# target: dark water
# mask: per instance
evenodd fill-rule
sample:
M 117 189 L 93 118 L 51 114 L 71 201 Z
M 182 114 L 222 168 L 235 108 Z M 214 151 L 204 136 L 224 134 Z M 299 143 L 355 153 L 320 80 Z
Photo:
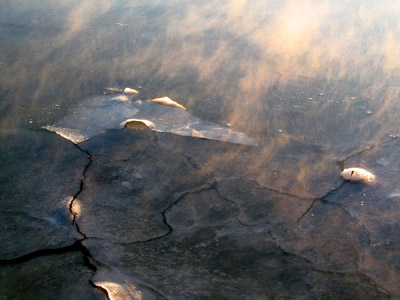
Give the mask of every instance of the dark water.
M 39 127 L 53 123 L 66 115 L 71 108 L 85 97 L 102 94 L 105 87 L 131 87 L 140 90 L 143 99 L 167 95 L 187 107 L 192 114 L 204 120 L 222 124 L 230 123 L 233 129 L 262 140 L 275 135 L 283 135 L 325 146 L 379 141 L 398 132 L 399 59 L 398 48 L 400 37 L 398 19 L 399 6 L 392 2 L 339 1 L 306 2 L 286 1 L 199 1 L 195 2 L 177 1 L 162 2 L 122 1 L 91 1 L 87 2 L 65 1 L 58 3 L 43 1 L 28 4 L 24 1 L 2 1 L 0 13 L 1 111 L 1 127 Z

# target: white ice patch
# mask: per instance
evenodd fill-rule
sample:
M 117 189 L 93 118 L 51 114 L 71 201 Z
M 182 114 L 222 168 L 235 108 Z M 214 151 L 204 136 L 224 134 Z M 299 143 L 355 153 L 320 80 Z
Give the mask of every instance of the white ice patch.
M 101 96 L 88 98 L 78 105 L 72 113 L 56 123 L 45 127 L 46 128 L 75 143 L 79 143 L 92 137 L 103 133 L 109 129 L 116 129 L 124 127 L 125 123 L 131 121 L 140 121 L 147 125 L 150 129 L 161 132 L 170 132 L 178 135 L 195 137 L 247 145 L 256 145 L 258 142 L 242 133 L 233 131 L 229 128 L 220 126 L 216 124 L 202 120 L 190 114 L 178 103 L 166 97 L 161 99 L 169 99 L 168 103 L 163 103 L 154 100 L 144 101 L 139 100 L 134 102 L 129 98 L 127 101 L 126 97 L 132 97 L 132 96 L 125 93 L 117 96 Z
M 186 108 L 180 104 L 175 101 L 174 101 L 168 97 L 160 97 L 162 98 L 157 98 L 149 100 L 148 101 L 155 103 L 161 104 L 164 105 L 173 107 L 180 108 L 184 110 L 186 110 Z
M 128 87 L 126 87 L 123 92 L 125 94 L 137 94 L 140 92 L 136 90 Z
M 370 183 L 374 183 L 375 181 L 375 175 L 374 175 L 370 172 L 364 169 L 358 168 L 347 168 L 349 169 L 344 169 L 341 173 L 342 177 L 347 180 L 350 181 L 359 182 Z

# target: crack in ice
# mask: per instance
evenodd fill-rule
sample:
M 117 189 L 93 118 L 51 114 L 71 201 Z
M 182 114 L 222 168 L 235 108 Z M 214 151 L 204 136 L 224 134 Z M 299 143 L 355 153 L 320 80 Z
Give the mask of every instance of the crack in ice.
M 173 231 L 174 230 L 172 226 L 168 222 L 166 214 L 169 210 L 181 202 L 186 196 L 191 195 L 197 194 L 208 190 L 213 190 L 216 183 L 214 182 L 207 186 L 191 191 L 185 192 L 180 195 L 170 204 L 165 208 L 162 210 L 161 215 L 163 220 L 163 224 L 167 226 L 168 229 L 167 232 L 161 235 L 144 240 L 137 241 L 125 243 L 119 243 L 122 245 L 129 245 L 134 244 L 147 243 L 155 241 L 170 235 Z

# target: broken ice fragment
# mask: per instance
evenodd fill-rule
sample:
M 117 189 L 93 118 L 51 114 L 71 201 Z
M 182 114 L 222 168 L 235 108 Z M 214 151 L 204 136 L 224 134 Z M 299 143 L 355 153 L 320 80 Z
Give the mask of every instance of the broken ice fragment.
M 131 297 L 128 290 L 121 285 L 111 282 L 94 282 L 95 286 L 99 287 L 107 292 L 107 298 L 112 300 L 115 299 L 115 300 L 120 299 L 143 299 L 140 297 L 141 298 L 134 297 L 136 298 Z
M 140 92 L 136 90 L 128 87 L 126 87 L 123 92 L 125 94 L 137 94 Z
M 80 217 L 82 208 L 81 209 L 81 204 L 77 199 L 73 199 L 75 200 L 71 203 L 71 207 L 70 207 L 72 215 L 73 215 L 73 220 L 75 220 L 79 218 Z
M 163 97 L 161 98 L 157 98 L 149 100 L 148 101 L 155 103 L 156 103 L 168 106 L 179 108 L 186 110 L 186 108 L 180 104 L 174 101 L 168 97 Z
M 347 168 L 349 169 L 344 169 L 341 173 L 342 177 L 347 180 L 350 181 L 356 182 L 373 183 L 375 182 L 375 175 L 374 175 L 370 172 L 364 169 L 360 168 Z
M 120 89 L 115 87 L 107 87 L 103 89 L 110 92 L 118 92 L 122 93 L 124 91 Z
M 103 89 L 109 92 L 120 93 L 122 93 L 127 95 L 130 94 L 134 94 L 134 95 L 139 93 L 140 92 L 136 90 L 131 88 L 127 87 L 124 89 L 123 90 L 119 88 L 115 87 L 107 87 Z
M 148 120 L 140 119 L 127 119 L 127 120 L 121 123 L 121 127 L 128 128 L 130 128 L 138 130 L 150 129 L 154 129 L 155 127 L 154 123 Z

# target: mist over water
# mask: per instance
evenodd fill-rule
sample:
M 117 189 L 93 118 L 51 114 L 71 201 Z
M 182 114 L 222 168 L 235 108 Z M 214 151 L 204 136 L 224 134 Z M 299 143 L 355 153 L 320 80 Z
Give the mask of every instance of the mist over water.
M 281 135 L 326 146 L 350 143 L 362 143 L 381 140 L 391 134 L 397 134 L 400 58 L 398 51 L 400 36 L 400 3 L 363 1 L 226 1 L 153 1 L 149 2 L 137 1 L 65 1 L 55 4 L 46 0 L 28 4 L 24 1 L 2 1 L 0 13 L 0 55 L 1 127 L 39 127 L 53 123 L 69 113 L 72 108 L 84 98 L 102 94 L 105 87 L 131 87 L 140 90 L 140 100 L 168 96 L 186 107 L 190 113 L 204 120 L 224 125 L 230 123 L 232 129 L 262 140 Z

